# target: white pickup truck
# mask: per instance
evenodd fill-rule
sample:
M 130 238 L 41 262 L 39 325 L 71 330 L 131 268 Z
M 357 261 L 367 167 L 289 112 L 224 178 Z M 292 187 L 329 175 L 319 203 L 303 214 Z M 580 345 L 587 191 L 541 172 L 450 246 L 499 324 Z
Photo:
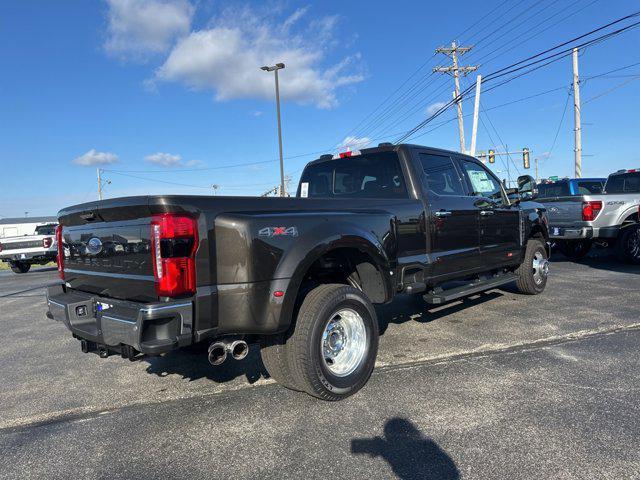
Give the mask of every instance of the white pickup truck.
M 584 257 L 589 251 L 593 243 L 598 243 L 603 246 L 611 246 L 620 260 L 640 265 L 640 169 L 619 170 L 609 175 L 602 194 L 577 195 L 542 199 L 537 200 L 546 207 L 549 220 L 549 230 L 550 238 L 564 255 L 573 259 Z
M 57 247 L 55 231 L 58 224 L 47 224 L 37 226 L 33 235 L 28 235 L 4 238 L 0 239 L 0 260 L 9 264 L 13 272 L 18 273 L 24 273 L 28 272 L 33 264 L 38 264 L 43 265 L 50 262 L 55 262 L 57 257 Z

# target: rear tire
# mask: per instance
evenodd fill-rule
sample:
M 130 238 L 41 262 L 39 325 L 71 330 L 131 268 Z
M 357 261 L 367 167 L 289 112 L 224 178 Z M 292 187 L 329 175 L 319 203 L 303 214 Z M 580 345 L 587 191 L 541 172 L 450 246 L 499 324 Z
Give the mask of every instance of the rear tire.
M 14 273 L 21 274 L 26 273 L 30 270 L 31 266 L 31 264 L 26 262 L 12 262 L 11 264 L 10 262 L 11 269 Z
M 282 386 L 295 391 L 300 391 L 302 390 L 292 372 L 289 365 L 287 351 L 289 346 L 286 342 L 284 334 L 264 336 L 261 340 L 261 345 L 260 352 L 262 361 L 270 377 Z
M 559 244 L 559 248 L 562 254 L 566 257 L 571 260 L 578 260 L 584 258 L 588 254 L 591 249 L 592 245 L 592 241 L 585 239 L 583 240 L 574 240 L 564 241 Z
M 536 239 L 530 239 L 527 244 L 524 260 L 515 272 L 518 277 L 516 282 L 519 291 L 524 294 L 535 295 L 542 293 L 546 286 L 548 275 L 548 256 L 543 241 Z
M 361 291 L 353 287 L 340 284 L 319 285 L 307 295 L 300 308 L 292 335 L 287 341 L 288 357 L 290 367 L 298 386 L 307 393 L 318 398 L 331 401 L 341 400 L 359 391 L 367 382 L 374 368 L 378 346 L 378 323 L 373 305 Z
M 615 252 L 618 259 L 623 262 L 635 264 L 640 264 L 640 224 L 634 224 L 622 229 L 619 234 L 615 246 Z

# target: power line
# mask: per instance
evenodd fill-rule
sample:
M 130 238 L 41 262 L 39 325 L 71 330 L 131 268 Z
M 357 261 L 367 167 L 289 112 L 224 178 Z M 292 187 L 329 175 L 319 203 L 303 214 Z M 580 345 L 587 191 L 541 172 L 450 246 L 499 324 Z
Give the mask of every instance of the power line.
M 577 3 L 579 3 L 583 0 L 576 0 L 575 2 L 556 12 L 539 23 L 528 28 L 525 33 L 527 33 L 535 31 L 535 33 L 514 44 L 513 41 L 508 41 L 474 61 L 486 65 L 491 62 L 547 31 L 562 22 L 584 10 L 598 1 L 599 0 L 594 0 L 587 4 L 576 10 L 572 10 L 569 14 L 560 19 L 556 22 L 540 30 L 537 28 L 567 10 L 573 7 Z M 510 47 L 500 53 L 494 54 L 510 44 Z M 486 57 L 490 57 L 486 61 L 482 62 Z
M 578 39 L 582 39 L 589 35 L 621 22 L 621 21 L 638 16 L 640 12 L 636 12 L 609 23 L 602 27 L 596 29 L 538 53 L 527 58 L 497 70 L 484 77 L 483 83 L 523 70 L 526 70 L 485 91 L 486 92 L 503 85 L 513 80 L 557 61 L 571 54 L 573 49 L 596 44 L 611 38 L 639 25 L 640 21 L 608 33 L 561 51 L 545 56 L 544 55 L 569 44 Z M 421 122 L 398 139 L 395 143 L 399 143 L 409 138 L 416 132 L 442 113 L 468 93 L 475 85 L 474 83 L 457 97 L 448 102 L 441 108 L 427 119 Z
M 497 10 L 512 0 L 505 0 L 478 20 L 473 24 L 463 31 L 456 36 L 457 38 L 461 37 L 468 31 L 474 27 L 479 24 L 484 20 L 488 18 Z M 504 12 L 496 18 L 492 19 L 493 23 L 499 20 L 499 19 L 518 5 L 522 3 L 527 0 L 520 0 L 520 2 L 514 6 Z M 460 41 L 463 43 L 467 43 L 471 40 L 461 38 Z
M 548 155 L 550 156 L 555 147 L 561 128 L 565 118 L 568 105 L 571 94 L 569 89 L 567 89 L 567 95 L 566 100 L 561 118 L 561 119 L 558 126 L 551 146 L 549 150 L 548 151 Z
M 495 34 L 502 29 L 510 25 L 515 20 L 526 13 L 530 12 L 530 8 L 525 9 L 509 21 L 504 23 L 496 29 L 489 33 L 478 41 L 474 43 L 476 47 L 486 40 L 490 38 L 494 39 L 488 44 L 490 45 L 494 43 L 512 31 L 516 28 L 553 5 L 553 4 L 545 6 L 542 9 L 535 12 L 531 15 L 525 18 L 524 20 L 505 32 L 504 32 L 499 36 L 495 37 Z M 539 4 L 543 3 L 548 0 L 540 0 Z
M 404 106 L 434 83 L 435 79 L 420 88 L 420 83 L 424 81 L 434 73 L 431 74 L 418 81 L 393 104 L 388 106 L 374 118 L 365 124 L 362 131 L 358 132 L 360 136 L 367 136 L 382 128 L 387 120 L 392 118 L 403 111 Z M 427 103 L 427 98 L 434 98 L 446 88 L 446 83 L 443 83 L 435 94 L 431 94 L 419 100 L 418 102 Z M 409 116 L 415 113 L 416 109 L 412 109 L 410 114 L 404 116 L 404 118 L 396 122 L 388 128 L 392 128 L 400 123 Z M 505 15 L 524 1 L 522 0 L 519 3 L 506 10 L 499 18 Z M 496 10 L 507 2 L 502 2 L 499 6 L 493 9 L 490 13 Z M 488 14 L 481 18 L 487 18 Z
M 520 170 L 516 164 L 513 160 L 508 150 L 507 146 L 500 136 L 498 132 L 483 106 L 482 102 L 480 102 L 480 107 L 481 111 L 485 116 L 495 133 L 502 146 L 505 150 L 508 158 L 514 166 L 519 175 L 520 174 Z
M 592 101 L 602 97 L 611 93 L 625 86 L 630 83 L 639 79 L 640 79 L 640 76 L 636 76 L 625 81 L 599 94 L 588 99 L 581 104 L 584 105 Z
M 610 74 L 640 65 L 640 62 L 636 62 L 625 66 L 616 68 L 602 73 L 590 76 L 584 77 L 584 80 L 588 80 L 602 77 L 606 76 Z
M 435 53 L 415 71 L 397 88 L 389 95 L 371 112 L 346 134 L 346 136 L 353 135 L 365 136 L 371 128 L 380 123 L 380 119 L 389 118 L 389 115 L 395 112 L 413 98 L 433 83 L 433 81 L 418 90 L 414 95 L 407 99 L 407 95 L 416 90 L 427 79 L 433 75 L 433 72 L 420 78 L 405 92 L 393 103 L 384 108 L 382 112 L 378 113 L 375 118 L 368 120 L 384 105 L 390 100 L 419 72 L 437 55 Z M 453 37 L 453 40 L 463 35 L 481 23 L 485 19 L 489 17 L 496 11 L 512 0 L 505 0 L 499 4 L 470 26 L 457 35 Z M 498 18 L 494 19 L 495 22 L 526 0 L 520 0 L 516 5 L 509 8 L 501 14 Z
M 519 61 L 495 71 L 489 75 L 500 76 L 508 74 L 526 67 L 525 65 L 514 70 L 510 70 L 519 65 L 531 62 L 527 65 L 532 65 L 544 60 L 544 59 L 533 62 L 529 61 L 545 55 L 553 51 L 605 29 L 628 19 L 636 17 L 640 15 L 640 11 L 634 13 L 618 19 L 598 28 L 592 30 L 586 33 L 576 37 Z M 638 25 L 640 21 L 604 35 L 595 39 L 590 40 L 582 44 L 576 45 L 548 57 L 549 58 L 559 55 L 567 51 L 571 52 L 573 48 L 580 48 L 623 32 Z

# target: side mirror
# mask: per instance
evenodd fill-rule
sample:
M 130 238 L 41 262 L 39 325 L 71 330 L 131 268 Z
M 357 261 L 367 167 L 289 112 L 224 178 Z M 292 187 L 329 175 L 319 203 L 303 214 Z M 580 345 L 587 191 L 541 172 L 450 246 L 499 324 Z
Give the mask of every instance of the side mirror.
M 538 195 L 538 191 L 536 183 L 534 178 L 529 175 L 518 176 L 517 182 L 518 184 L 518 193 L 522 200 L 534 200 Z

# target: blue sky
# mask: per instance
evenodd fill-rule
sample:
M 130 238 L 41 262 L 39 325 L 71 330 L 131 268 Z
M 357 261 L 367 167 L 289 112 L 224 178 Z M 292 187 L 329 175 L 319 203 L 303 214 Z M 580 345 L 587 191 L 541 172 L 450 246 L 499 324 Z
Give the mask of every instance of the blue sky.
M 4 66 L 0 87 L 0 163 L 0 216 L 51 215 L 64 206 L 97 198 L 96 167 L 120 172 L 105 172 L 105 196 L 170 193 L 208 194 L 215 183 L 220 195 L 260 194 L 278 183 L 277 144 L 272 75 L 257 69 L 264 63 L 286 62 L 287 68 L 281 72 L 284 151 L 286 169 L 295 183 L 304 163 L 322 152 L 333 152 L 351 135 L 358 142 L 391 141 L 426 117 L 430 106 L 451 99 L 452 79 L 441 74 L 425 78 L 420 93 L 381 121 L 353 128 L 422 65 L 408 85 L 447 60 L 443 55 L 432 59 L 434 48 L 456 39 L 476 47 L 461 59 L 462 64 L 479 64 L 483 75 L 632 12 L 631 2 L 596 0 L 505 0 L 445 2 L 255 2 L 192 0 L 26 1 L 3 2 L 0 53 Z M 573 174 L 573 114 L 570 101 L 555 145 L 549 155 L 566 103 L 571 76 L 571 58 L 567 58 L 487 93 L 482 99 L 486 129 L 479 127 L 478 150 L 485 150 L 503 142 L 512 150 L 530 147 L 533 158 L 540 157 L 541 176 Z M 582 83 L 584 176 L 603 176 L 619 168 L 640 167 L 637 145 L 640 103 L 639 65 Z M 580 69 L 584 78 L 640 62 L 640 29 L 636 29 L 581 52 Z M 451 122 L 413 141 L 454 150 L 459 148 L 456 122 Z M 552 89 L 557 90 L 504 107 L 493 107 Z M 422 132 L 455 115 L 449 110 Z M 507 175 L 500 161 L 493 168 L 502 177 Z M 473 25 L 495 7 L 500 7 L 479 24 Z M 472 101 L 464 104 L 465 114 L 471 113 Z M 470 138 L 471 120 L 467 116 L 466 133 Z M 249 167 L 224 167 L 253 162 Z M 520 156 L 513 159 L 522 171 Z

